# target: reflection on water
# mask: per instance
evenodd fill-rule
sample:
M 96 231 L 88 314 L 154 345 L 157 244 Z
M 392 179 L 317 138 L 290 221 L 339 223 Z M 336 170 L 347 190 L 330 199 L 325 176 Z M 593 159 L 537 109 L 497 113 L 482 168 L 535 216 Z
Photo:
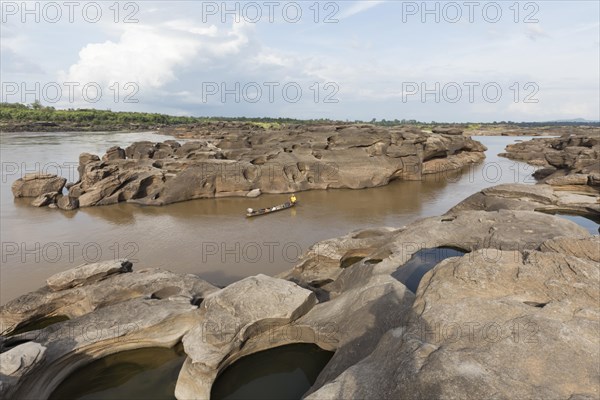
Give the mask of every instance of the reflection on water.
M 439 247 L 420 250 L 413 254 L 410 260 L 396 270 L 392 276 L 402 283 L 415 294 L 423 276 L 430 270 L 442 261 L 448 258 L 461 256 L 467 253 L 462 250 L 449 247 Z
M 250 355 L 242 358 L 227 368 L 217 379 L 213 385 L 211 393 L 211 399 L 216 400 L 226 399 L 231 400 L 236 399 L 293 400 L 300 399 L 314 383 L 318 375 L 334 354 L 321 349 L 317 346 L 312 344 L 294 344 L 279 347 Z
M 13 200 L 9 185 L 20 175 L 11 168 L 26 162 L 29 171 L 38 163 L 50 165 L 72 163 L 74 168 L 59 171 L 64 177 L 75 171 L 79 154 L 85 151 L 101 155 L 108 147 L 119 144 L 123 147 L 134 141 L 143 140 L 161 141 L 170 137 L 145 133 L 53 133 L 43 135 L 3 134 L 0 147 L 3 163 L 0 212 L 3 247 L 0 287 L 0 299 L 2 303 L 41 286 L 50 275 L 84 263 L 123 257 L 131 258 L 137 269 L 144 267 L 162 267 L 181 273 L 194 273 L 218 285 L 225 285 L 241 278 L 259 273 L 274 275 L 292 267 L 309 246 L 320 240 L 343 235 L 355 229 L 384 226 L 400 227 L 422 217 L 443 213 L 466 197 L 486 187 L 502 183 L 534 183 L 530 175 L 536 168 L 496 156 L 508 144 L 523 138 L 505 137 L 478 137 L 488 148 L 486 162 L 457 171 L 427 176 L 422 182 L 396 181 L 384 187 L 360 190 L 334 190 L 301 192 L 297 194 L 300 202 L 296 208 L 250 219 L 244 217 L 247 207 L 260 208 L 284 202 L 289 195 L 263 195 L 257 198 L 229 198 L 188 201 L 163 207 L 143 207 L 127 204 L 88 208 L 70 212 L 28 206 L 29 200 Z
M 50 400 L 121 400 L 126 399 L 155 400 L 168 400 L 175 399 L 174 395 L 177 378 L 186 356 L 183 350 L 183 346 L 181 344 L 171 349 L 159 348 L 150 348 L 127 351 L 111 355 L 95 361 L 74 372 L 71 376 L 67 377 L 50 396 Z

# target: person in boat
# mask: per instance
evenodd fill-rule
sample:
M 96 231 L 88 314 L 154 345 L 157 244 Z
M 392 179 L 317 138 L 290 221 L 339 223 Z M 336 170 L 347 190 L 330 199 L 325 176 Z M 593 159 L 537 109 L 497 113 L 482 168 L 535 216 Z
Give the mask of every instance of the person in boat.
M 295 204 L 297 200 L 296 196 L 294 195 L 296 194 L 292 194 L 290 198 L 290 200 L 291 204 Z

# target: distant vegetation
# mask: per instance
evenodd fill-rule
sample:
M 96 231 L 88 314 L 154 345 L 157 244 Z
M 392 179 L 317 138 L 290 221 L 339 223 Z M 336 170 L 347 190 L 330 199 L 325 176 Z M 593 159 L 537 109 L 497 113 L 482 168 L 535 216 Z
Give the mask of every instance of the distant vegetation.
M 159 113 L 127 112 L 115 112 L 108 110 L 86 109 L 74 109 L 58 110 L 53 107 L 44 106 L 38 102 L 28 105 L 16 103 L 0 103 L 0 127 L 7 131 L 25 129 L 38 126 L 41 130 L 52 127 L 61 128 L 69 127 L 75 129 L 85 127 L 89 130 L 102 129 L 151 129 L 162 126 L 171 126 L 185 124 L 194 124 L 212 121 L 231 121 L 252 123 L 267 129 L 278 129 L 287 124 L 357 123 L 368 123 L 381 126 L 414 125 L 425 128 L 442 125 L 457 126 L 467 129 L 477 129 L 483 126 L 491 127 L 495 126 L 508 125 L 523 127 L 561 126 L 570 125 L 577 126 L 586 125 L 599 127 L 600 123 L 580 120 L 540 122 L 523 122 L 503 121 L 483 124 L 467 122 L 466 123 L 422 122 L 412 119 L 379 120 L 375 119 L 368 121 L 339 121 L 327 119 L 317 119 L 303 120 L 286 118 L 210 117 L 173 116 Z
M 152 126 L 169 126 L 200 123 L 211 121 L 232 121 L 253 123 L 264 128 L 277 129 L 284 124 L 309 124 L 341 122 L 325 119 L 302 120 L 289 118 L 284 118 L 210 117 L 173 116 L 159 113 L 127 112 L 114 112 L 110 110 L 84 109 L 73 109 L 59 110 L 52 107 L 43 106 L 38 102 L 28 105 L 17 103 L 0 103 L 0 125 L 5 126 L 29 124 L 36 125 L 46 124 L 69 125 L 95 125 L 105 127 L 109 126 L 124 127 L 129 125 L 145 127 Z
M 109 110 L 83 109 L 77 109 L 57 110 L 53 107 L 45 107 L 37 103 L 27 105 L 16 103 L 0 103 L 0 121 L 25 122 L 49 122 L 60 123 L 67 122 L 74 123 L 107 125 L 114 124 L 120 125 L 129 124 L 146 124 L 171 125 L 192 123 L 207 120 L 202 118 L 169 116 L 164 114 L 131 112 L 113 112 Z

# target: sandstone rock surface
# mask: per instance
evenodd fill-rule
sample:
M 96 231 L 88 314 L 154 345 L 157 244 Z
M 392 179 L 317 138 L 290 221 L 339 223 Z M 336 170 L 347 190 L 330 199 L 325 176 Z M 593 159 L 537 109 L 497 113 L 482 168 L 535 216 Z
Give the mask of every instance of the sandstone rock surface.
M 306 395 L 308 399 L 482 398 L 491 396 L 498 399 L 531 398 L 597 398 L 600 393 L 600 311 L 600 238 L 569 220 L 519 207 L 510 208 L 521 203 L 552 204 L 562 195 L 549 185 L 491 187 L 486 193 L 508 201 L 506 205 L 487 212 L 486 201 L 468 201 L 443 215 L 423 219 L 401 228 L 369 228 L 315 244 L 295 268 L 275 278 L 262 275 L 246 278 L 220 290 L 192 275 L 180 275 L 160 270 L 122 271 L 118 264 L 86 267 L 48 279 L 55 289 L 45 287 L 0 306 L 0 356 L 23 361 L 23 370 L 7 364 L 7 376 L 2 378 L 3 394 L 17 398 L 46 398 L 71 372 L 94 360 L 119 351 L 150 346 L 170 347 L 182 340 L 187 358 L 179 374 L 175 393 L 178 399 L 208 398 L 214 378 L 225 368 L 248 354 L 292 343 L 312 343 L 335 353 Z M 438 260 L 421 279 L 414 293 L 395 277 L 420 250 L 442 247 L 461 249 L 467 254 Z M 70 318 L 47 327 L 18 333 L 31 324 L 54 315 Z
M 66 184 L 66 179 L 52 174 L 32 173 L 24 176 L 18 179 L 12 184 L 11 188 L 14 198 L 29 197 L 36 197 L 41 196 L 47 193 L 56 192 L 61 192 Z
M 37 207 L 41 207 L 56 203 L 57 197 L 58 199 L 59 193 L 57 192 L 49 192 L 36 197 L 31 203 L 32 206 Z
M 84 285 L 101 280 L 112 274 L 123 273 L 132 271 L 132 263 L 126 260 L 119 260 L 117 261 L 112 261 L 89 264 L 84 264 L 75 268 L 53 275 L 46 280 L 47 285 L 51 290 L 56 291 Z
M 237 130 L 219 128 L 192 133 L 196 140 L 181 144 L 171 139 L 162 143 L 137 142 L 124 149 L 117 147 L 110 148 L 102 158 L 86 153 L 80 155 L 79 166 L 80 181 L 69 187 L 69 197 L 78 200 L 78 207 L 113 204 L 126 201 L 146 205 L 163 205 L 192 199 L 252 195 L 259 193 L 288 193 L 316 189 L 343 188 L 358 189 L 385 185 L 394 180 L 420 180 L 425 175 L 459 168 L 484 160 L 485 147 L 472 139 L 459 135 L 425 133 L 413 127 L 382 128 L 370 125 L 349 125 L 299 126 L 278 130 L 250 129 L 244 124 Z
M 89 268 L 81 268 L 54 278 L 62 286 L 53 291 L 46 287 L 13 300 L 0 308 L 0 323 L 3 335 L 12 334 L 0 337 L 1 377 L 3 396 L 7 398 L 47 398 L 63 379 L 79 368 L 97 359 L 122 351 L 147 347 L 171 347 L 178 343 L 186 332 L 198 324 L 196 309 L 202 299 L 219 289 L 192 275 L 179 275 L 159 270 L 142 270 L 134 272 L 109 274 L 102 280 L 84 279 L 95 276 L 98 269 L 103 269 L 105 273 L 111 273 L 111 268 L 94 266 Z M 43 328 L 27 328 L 27 326 L 53 316 L 65 316 L 69 318 Z M 117 264 L 131 269 L 130 265 L 121 262 Z M 70 287 L 75 281 L 82 286 Z M 17 334 L 16 327 L 23 331 Z
M 507 146 L 506 152 L 499 155 L 515 160 L 524 161 L 533 165 L 544 167 L 543 171 L 534 175 L 545 183 L 556 186 L 590 186 L 598 190 L 600 189 L 600 137 L 597 132 L 593 134 L 566 134 L 558 138 L 537 138 Z
M 312 292 L 302 288 L 291 282 L 268 277 L 264 275 L 257 275 L 237 282 L 207 297 L 200 307 L 201 323 L 193 328 L 183 338 L 184 349 L 189 356 L 181 370 L 175 394 L 179 398 L 209 398 L 212 384 L 218 373 L 224 367 L 226 358 L 239 349 L 253 334 L 280 325 L 284 325 L 295 320 L 315 305 L 316 299 Z
M 559 189 L 552 185 L 540 184 L 533 185 L 515 184 L 504 184 L 485 189 L 467 198 L 452 208 L 448 213 L 470 210 L 476 210 L 495 211 L 505 209 L 539 211 L 553 213 L 567 212 L 586 216 L 593 220 L 600 220 L 600 194 L 594 190 L 587 192 L 573 192 Z

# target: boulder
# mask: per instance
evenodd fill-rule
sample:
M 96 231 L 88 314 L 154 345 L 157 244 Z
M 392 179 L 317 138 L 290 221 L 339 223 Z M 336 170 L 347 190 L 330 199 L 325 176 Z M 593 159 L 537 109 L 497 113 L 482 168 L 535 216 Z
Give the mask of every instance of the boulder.
M 116 160 L 120 159 L 124 159 L 126 158 L 126 154 L 124 149 L 123 149 L 118 146 L 113 146 L 107 150 L 105 155 L 102 158 L 103 161 Z
M 79 163 L 78 167 L 79 179 L 81 180 L 84 175 L 85 167 L 87 164 L 100 161 L 100 158 L 96 155 L 89 153 L 81 153 L 79 157 Z
M 542 180 L 546 178 L 556 172 L 558 170 L 554 167 L 545 167 L 543 168 L 538 169 L 531 175 L 537 180 Z
M 79 200 L 70 196 L 61 196 L 56 203 L 58 208 L 65 211 L 69 211 L 77 209 L 79 206 Z
M 257 197 L 261 195 L 261 190 L 257 188 L 250 191 L 246 194 L 246 197 L 253 198 Z
M 390 241 L 396 231 L 392 228 L 376 228 L 352 232 L 342 237 L 325 240 L 317 243 L 310 247 L 306 253 L 301 256 L 299 264 L 290 270 L 278 275 L 279 278 L 305 282 L 314 287 L 319 287 L 329 282 L 335 281 L 345 268 L 369 256 Z
M 132 270 L 132 263 L 127 260 L 119 260 L 117 261 L 109 261 L 90 264 L 84 264 L 75 268 L 62 272 L 56 274 L 48 278 L 46 282 L 49 288 L 54 291 L 64 290 L 65 289 L 84 285 L 104 279 L 108 276 L 113 274 L 131 272 Z
M 464 131 L 464 130 L 459 128 L 445 127 L 438 127 L 432 129 L 432 132 L 437 134 L 456 135 L 462 135 Z
M 56 203 L 56 199 L 58 198 L 59 194 L 59 192 L 48 192 L 50 193 L 45 193 L 35 198 L 31 203 L 32 206 L 39 207 L 48 206 L 48 205 Z
M 152 158 L 156 149 L 154 143 L 147 141 L 142 141 L 140 142 L 136 142 L 126 148 L 125 151 L 127 158 L 134 159 L 145 159 Z
M 574 185 L 587 185 L 588 181 L 588 175 L 584 174 L 572 174 L 568 175 L 559 177 L 551 177 L 545 180 L 545 183 L 553 186 Z
M 15 198 L 28 197 L 36 197 L 41 196 L 47 193 L 56 192 L 61 193 L 66 183 L 66 179 L 53 174 L 34 173 L 30 173 L 21 178 L 17 179 L 11 186 L 12 192 Z

